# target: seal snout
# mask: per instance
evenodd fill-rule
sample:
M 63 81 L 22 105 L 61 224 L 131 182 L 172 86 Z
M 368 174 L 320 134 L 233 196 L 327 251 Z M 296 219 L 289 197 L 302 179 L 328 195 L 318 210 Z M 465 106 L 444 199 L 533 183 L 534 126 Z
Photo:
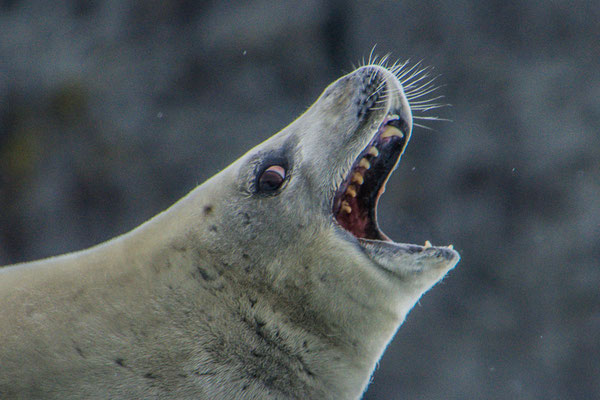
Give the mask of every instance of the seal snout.
M 377 221 L 377 203 L 391 174 L 398 163 L 408 143 L 412 132 L 413 118 L 410 106 L 400 78 L 411 71 L 401 72 L 401 67 L 389 70 L 379 65 L 368 65 L 350 74 L 356 78 L 353 82 L 358 82 L 360 94 L 357 103 L 359 107 L 357 117 L 364 122 L 363 127 L 356 131 L 356 135 L 369 135 L 371 138 L 352 163 L 350 168 L 335 193 L 332 206 L 333 217 L 339 226 L 358 239 L 359 244 L 374 247 L 394 248 L 394 255 L 401 248 L 379 229 Z M 430 253 L 429 247 L 451 258 L 458 254 L 450 247 L 434 247 L 427 240 L 424 246 L 409 245 L 410 249 L 416 249 Z M 412 87 L 416 84 L 408 82 L 409 91 L 419 96 L 431 89 L 426 84 L 425 89 Z M 409 76 L 408 81 L 415 75 L 421 72 L 415 72 Z M 370 254 L 375 254 L 371 251 L 366 252 Z M 373 127 L 377 128 L 373 134 Z

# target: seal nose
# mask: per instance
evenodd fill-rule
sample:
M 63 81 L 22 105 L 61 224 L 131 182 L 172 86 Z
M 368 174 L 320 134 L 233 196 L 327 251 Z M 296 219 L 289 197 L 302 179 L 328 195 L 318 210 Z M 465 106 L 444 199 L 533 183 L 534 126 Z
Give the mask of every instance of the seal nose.
M 364 99 L 359 112 L 359 118 L 373 110 L 383 109 L 387 110 L 386 115 L 398 115 L 400 121 L 403 121 L 402 126 L 403 133 L 408 136 L 411 134 L 413 122 L 411 109 L 402 84 L 396 75 L 391 71 L 379 65 L 368 65 L 360 68 L 355 72 L 360 80 L 361 84 L 361 93 Z

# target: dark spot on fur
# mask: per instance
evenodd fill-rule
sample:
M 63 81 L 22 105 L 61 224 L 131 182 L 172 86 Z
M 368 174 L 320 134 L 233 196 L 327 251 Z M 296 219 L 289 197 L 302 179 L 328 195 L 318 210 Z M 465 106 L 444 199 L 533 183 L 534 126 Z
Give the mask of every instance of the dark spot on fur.
M 269 376 L 263 380 L 264 385 L 268 388 L 272 388 L 274 385 L 277 378 L 274 376 Z
M 324 283 L 327 282 L 327 274 L 321 274 L 320 277 L 320 281 Z
M 144 378 L 149 379 L 157 379 L 157 376 L 152 373 L 153 372 L 149 372 L 144 375 Z
M 252 356 L 259 358 L 265 357 L 265 354 L 259 352 L 259 351 L 255 349 L 251 351 Z
M 215 225 L 211 225 L 209 228 L 209 230 L 216 233 L 217 231 L 218 233 L 218 230 L 216 226 Z
M 266 322 L 263 321 L 258 319 L 259 318 L 255 317 L 255 320 L 257 328 L 260 329 L 266 325 Z
M 206 205 L 203 209 L 204 215 L 206 216 L 210 215 L 213 211 L 213 209 L 212 205 Z
M 76 346 L 75 349 L 79 355 L 83 358 L 85 358 L 85 354 L 84 356 L 82 349 L 80 347 Z
M 242 391 L 244 391 L 248 389 L 249 385 L 244 385 L 241 390 Z
M 423 251 L 425 249 L 421 246 L 413 245 L 409 245 L 406 250 L 410 254 L 419 253 Z
M 304 348 L 307 348 L 307 344 L 308 345 L 306 340 L 304 340 L 302 344 L 303 349 Z
M 200 372 L 199 370 L 195 370 L 193 373 L 198 376 L 211 376 L 216 375 L 216 372 Z
M 254 307 L 257 301 L 257 299 L 249 298 L 251 308 L 255 308 Z
M 244 212 L 243 215 L 244 219 L 243 224 L 246 225 L 250 225 L 251 221 L 250 216 L 248 213 Z
M 181 244 L 173 243 L 175 244 L 171 244 L 171 248 L 176 251 L 179 252 L 183 252 L 187 250 L 187 248 L 185 245 Z
M 199 276 L 204 280 L 208 282 L 213 281 L 215 278 L 210 275 L 207 271 L 200 267 L 196 267 L 198 268 L 196 269 Z
M 179 372 L 178 377 L 185 378 L 188 376 L 185 374 L 180 373 Z
M 255 316 L 255 323 L 256 323 L 255 327 L 255 331 L 258 336 L 265 340 L 267 340 L 267 338 L 265 332 L 263 332 L 263 328 L 266 324 L 267 323 L 263 321 L 259 321 Z
M 301 365 L 301 369 L 310 377 L 316 376 L 315 375 L 315 373 L 307 366 L 305 361 L 301 355 L 296 355 L 296 357 L 295 357 L 298 363 Z
M 124 359 L 120 358 L 116 358 L 114 362 L 121 367 L 125 367 L 124 363 Z
M 246 253 L 242 253 L 242 258 L 246 260 L 249 260 L 250 258 L 250 256 Z
M 75 294 L 74 294 L 72 298 L 73 300 L 77 300 L 79 298 L 85 293 L 84 289 L 81 289 L 77 290 Z

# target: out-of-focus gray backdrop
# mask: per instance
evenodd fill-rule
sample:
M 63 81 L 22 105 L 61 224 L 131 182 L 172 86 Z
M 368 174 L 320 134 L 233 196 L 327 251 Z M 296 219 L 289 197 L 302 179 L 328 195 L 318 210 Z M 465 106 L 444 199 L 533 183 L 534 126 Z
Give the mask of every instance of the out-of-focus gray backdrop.
M 162 210 L 252 147 L 282 128 L 304 111 L 328 84 L 367 57 L 374 43 L 378 54 L 393 52 L 392 59 L 421 61 L 434 67 L 450 107 L 431 113 L 454 121 L 427 123 L 434 131 L 416 128 L 398 171 L 394 174 L 379 208 L 383 229 L 397 241 L 454 245 L 462 254 L 460 265 L 418 303 L 389 347 L 376 372 L 365 399 L 600 399 L 600 14 L 598 1 L 518 1 L 512 0 L 414 1 L 165 1 L 46 1 L 4 0 L 0 2 L 0 264 L 21 262 L 84 248 L 130 230 Z

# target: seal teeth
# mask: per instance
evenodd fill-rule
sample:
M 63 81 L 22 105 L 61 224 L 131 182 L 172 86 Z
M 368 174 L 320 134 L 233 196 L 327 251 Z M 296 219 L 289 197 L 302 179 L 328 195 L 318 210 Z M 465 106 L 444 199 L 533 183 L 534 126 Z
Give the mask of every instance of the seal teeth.
M 357 194 L 355 187 L 353 185 L 349 185 L 347 189 L 346 190 L 346 194 L 354 198 L 358 195 Z
M 451 250 L 455 249 L 453 248 L 455 247 L 451 244 L 445 247 Z
M 428 248 L 432 247 L 432 245 L 430 241 L 428 240 L 426 240 L 424 246 L 424 248 Z
M 403 139 L 404 135 L 399 129 L 395 127 L 387 124 L 384 130 L 381 135 L 381 138 L 385 138 L 395 136 L 396 136 Z
M 366 170 L 370 169 L 371 165 L 365 158 L 362 158 L 359 163 L 359 166 L 365 168 Z
M 368 153 L 369 154 L 375 157 L 376 157 L 380 154 L 379 153 L 378 149 L 374 146 L 373 146 L 369 148 Z
M 341 210 L 349 214 L 352 212 L 352 208 L 351 207 L 347 201 L 342 201 L 341 206 Z
M 355 172 L 352 177 L 351 182 L 356 183 L 359 185 L 362 185 L 364 181 L 364 179 L 362 175 L 358 172 Z

